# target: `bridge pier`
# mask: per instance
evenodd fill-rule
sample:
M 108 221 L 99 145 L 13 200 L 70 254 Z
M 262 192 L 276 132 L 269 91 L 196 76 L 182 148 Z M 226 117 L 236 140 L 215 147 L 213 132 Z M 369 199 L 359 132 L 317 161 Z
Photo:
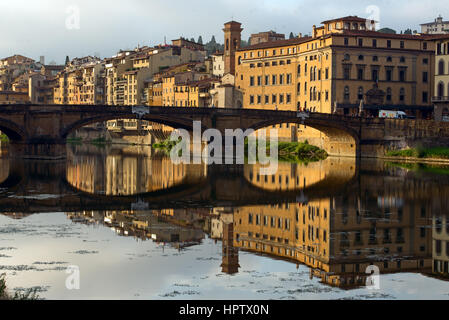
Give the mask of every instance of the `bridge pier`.
M 57 160 L 66 159 L 67 156 L 66 143 L 50 141 L 45 141 L 39 140 L 41 141 L 19 142 L 11 142 L 9 146 L 9 153 L 12 158 L 16 158 L 38 160 Z

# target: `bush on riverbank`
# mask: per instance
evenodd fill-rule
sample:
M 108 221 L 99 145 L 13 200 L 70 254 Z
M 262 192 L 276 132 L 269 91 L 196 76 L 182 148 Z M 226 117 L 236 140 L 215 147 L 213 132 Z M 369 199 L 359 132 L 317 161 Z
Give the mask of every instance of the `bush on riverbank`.
M 307 140 L 303 143 L 299 142 L 278 142 L 278 155 L 280 161 L 293 162 L 314 162 L 322 160 L 325 160 L 328 156 L 327 152 L 315 146 L 309 144 Z M 248 147 L 248 139 L 246 139 L 245 144 L 245 150 L 247 153 Z M 270 151 L 270 144 L 271 143 L 267 142 L 267 155 Z M 257 147 L 258 149 L 258 142 Z
M 0 274 L 0 300 L 35 300 L 39 299 L 36 288 L 35 290 L 31 289 L 28 290 L 24 293 L 16 292 L 13 296 L 7 291 L 6 280 L 5 281 L 6 274 L 2 274 L 1 276 Z
M 0 136 L 0 141 L 3 142 L 9 142 L 9 138 L 6 136 L 8 135 L 2 134 Z
M 393 151 L 387 152 L 387 156 L 392 157 L 398 157 L 417 158 L 426 159 L 424 158 L 437 159 L 449 159 L 449 147 L 436 147 L 434 148 L 416 148 Z
M 155 149 L 159 149 L 170 152 L 179 142 L 167 140 L 163 141 L 162 142 L 153 144 L 152 147 Z

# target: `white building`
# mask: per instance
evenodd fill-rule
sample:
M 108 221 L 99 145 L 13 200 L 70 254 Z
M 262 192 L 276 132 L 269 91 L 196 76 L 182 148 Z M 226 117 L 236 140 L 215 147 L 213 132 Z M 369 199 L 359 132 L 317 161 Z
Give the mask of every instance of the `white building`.
M 421 33 L 428 34 L 449 34 L 449 21 L 443 21 L 443 19 L 441 15 L 437 18 L 436 18 L 434 22 L 427 23 L 423 24 L 421 24 Z
M 212 73 L 214 76 L 221 77 L 224 75 L 224 70 L 225 66 L 224 57 L 223 53 L 212 54 L 212 69 L 213 67 Z

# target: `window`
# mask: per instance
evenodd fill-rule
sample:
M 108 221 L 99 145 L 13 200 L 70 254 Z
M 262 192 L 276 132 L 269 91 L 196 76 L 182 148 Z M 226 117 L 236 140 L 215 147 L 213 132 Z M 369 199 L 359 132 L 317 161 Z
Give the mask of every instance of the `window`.
M 422 99 L 423 103 L 428 103 L 428 92 L 423 92 Z
M 301 65 L 298 64 L 297 69 L 297 76 L 299 77 L 301 74 Z
M 252 94 L 250 97 L 250 104 L 254 104 L 254 100 L 255 102 L 254 97 Z
M 374 39 L 372 41 L 372 45 L 375 49 L 377 46 L 377 41 L 378 40 Z
M 325 78 L 326 80 L 329 79 L 329 68 L 326 68 L 325 73 Z
M 391 82 L 392 80 L 392 69 L 387 69 L 386 72 L 386 81 L 387 81 Z
M 273 75 L 272 78 L 272 85 L 277 85 L 277 75 Z
M 438 74 L 440 75 L 444 75 L 445 65 L 444 60 L 441 59 L 438 64 Z
M 399 72 L 399 81 L 404 82 L 406 81 L 406 70 L 402 69 L 400 69 Z
M 428 65 L 429 60 L 427 59 L 429 58 L 424 58 L 423 60 L 423 64 Z
M 350 93 L 349 86 L 346 86 L 344 89 L 344 99 L 345 101 L 349 101 L 350 97 Z
M 428 49 L 427 42 L 423 42 L 423 50 L 427 50 Z
M 277 66 L 277 62 L 275 61 L 273 61 L 272 64 L 272 66 Z
M 372 69 L 371 74 L 372 72 L 372 81 L 376 81 L 377 83 L 378 79 L 378 69 Z
M 270 83 L 269 78 L 270 80 L 270 76 L 266 75 L 265 78 L 265 84 L 267 87 Z
M 286 78 L 286 82 L 287 84 L 291 84 L 292 82 L 292 75 L 291 74 L 287 74 Z
M 254 82 L 255 80 L 254 76 L 251 76 L 250 79 L 250 86 L 254 86 Z
M 269 96 L 267 95 L 265 95 L 265 104 L 269 104 Z
M 257 84 L 258 86 L 262 86 L 262 76 L 258 76 L 257 79 Z
M 364 92 L 363 87 L 359 87 L 358 92 L 358 98 L 359 102 L 361 100 L 363 100 Z
M 282 104 L 284 103 L 284 94 L 280 94 L 279 97 L 279 103 Z
M 349 61 L 350 59 L 350 55 L 349 54 L 345 54 L 344 57 L 344 61 Z
M 392 90 L 391 88 L 387 88 L 386 99 L 387 101 L 391 102 L 392 98 Z
M 279 84 L 282 85 L 284 84 L 284 77 L 285 77 L 282 73 L 279 77 Z
M 277 95 L 272 95 L 272 103 L 275 104 L 277 103 Z
M 423 83 L 428 83 L 428 72 L 423 72 L 423 76 L 422 79 Z
M 363 39 L 361 38 L 359 39 L 358 40 L 358 46 L 361 47 L 363 46 Z
M 292 95 L 288 94 L 286 96 L 286 103 L 289 104 L 291 103 L 291 96 Z
M 378 56 L 373 56 L 373 59 L 372 57 L 373 62 L 378 62 Z
M 301 85 L 299 82 L 297 85 L 297 94 L 300 95 L 301 91 Z
M 402 102 L 406 101 L 405 100 L 405 90 L 406 89 L 402 88 L 400 90 L 399 100 Z
M 359 55 L 358 58 L 359 61 L 363 61 L 364 60 L 364 56 L 363 55 Z
M 400 41 L 400 48 L 403 49 L 405 48 L 405 42 L 404 41 Z
M 387 40 L 387 48 L 391 48 L 391 40 Z
M 259 95 L 257 97 L 257 104 L 259 104 L 259 106 L 262 102 L 262 97 L 263 96 Z
M 344 45 L 347 46 L 349 45 L 349 39 L 348 38 L 344 38 Z
M 392 57 L 390 56 L 387 57 L 387 62 L 392 62 Z
M 357 75 L 358 80 L 364 80 L 364 68 L 359 68 L 358 71 L 358 77 Z
M 344 69 L 344 78 L 345 80 L 349 80 L 350 78 L 350 68 L 349 66 L 345 66 Z
M 400 59 L 400 60 L 401 63 L 405 63 L 405 59 L 406 61 L 405 57 L 401 56 Z

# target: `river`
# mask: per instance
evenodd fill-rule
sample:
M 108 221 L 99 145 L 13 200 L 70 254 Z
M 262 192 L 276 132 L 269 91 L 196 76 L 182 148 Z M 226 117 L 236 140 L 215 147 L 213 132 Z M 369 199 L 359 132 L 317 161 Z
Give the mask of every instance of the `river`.
M 280 163 L 276 175 L 265 176 L 260 174 L 261 165 L 217 166 L 173 164 L 166 156 L 148 147 L 69 145 L 67 160 L 55 162 L 22 161 L 9 159 L 7 151 L 3 149 L 0 158 L 0 273 L 6 273 L 8 289 L 19 291 L 34 287 L 41 298 L 50 299 L 287 299 L 449 299 L 449 219 L 449 168 L 388 163 L 384 161 L 335 158 L 308 164 Z

